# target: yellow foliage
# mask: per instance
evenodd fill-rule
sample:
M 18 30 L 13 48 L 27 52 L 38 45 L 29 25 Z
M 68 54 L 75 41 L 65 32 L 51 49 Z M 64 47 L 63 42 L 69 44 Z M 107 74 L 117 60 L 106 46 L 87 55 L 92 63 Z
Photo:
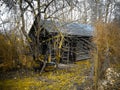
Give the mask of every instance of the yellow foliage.
M 23 64 L 25 64 L 26 60 L 24 56 L 24 59 L 23 57 L 21 58 L 22 54 L 23 56 L 26 50 L 27 52 L 27 49 L 26 49 L 24 41 L 18 37 L 14 34 L 10 34 L 8 33 L 7 35 L 3 34 L 0 34 L 0 61 L 1 63 L 0 64 L 5 64 L 1 66 L 3 67 L 0 67 L 1 68 L 5 71 L 9 69 L 17 67 L 17 65 L 21 60 L 20 59 L 23 59 L 24 60 Z
M 82 70 L 84 69 L 88 69 L 90 65 L 89 61 L 79 61 L 81 62 L 77 62 L 74 67 L 64 69 L 60 69 L 52 72 L 47 72 L 40 74 L 42 75 L 34 73 L 34 75 L 24 78 L 19 78 L 19 76 L 14 79 L 11 79 L 0 81 L 0 86 L 3 90 L 7 90 L 8 88 L 12 90 L 35 90 L 33 89 L 38 90 L 73 90 L 73 88 L 72 88 L 74 83 L 76 83 L 80 84 L 85 80 L 85 76 L 83 76 L 79 75 L 83 73 Z

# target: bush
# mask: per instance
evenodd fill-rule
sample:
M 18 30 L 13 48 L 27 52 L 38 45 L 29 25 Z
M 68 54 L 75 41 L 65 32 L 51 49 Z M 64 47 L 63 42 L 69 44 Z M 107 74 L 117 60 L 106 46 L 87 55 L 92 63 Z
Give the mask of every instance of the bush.
M 9 70 L 15 68 L 19 68 L 19 67 L 24 65 L 24 67 L 27 62 L 28 57 L 30 59 L 32 59 L 28 56 L 26 56 L 26 53 L 29 51 L 26 47 L 26 45 L 23 39 L 22 39 L 13 33 L 8 33 L 6 34 L 0 33 L 0 44 L 1 42 L 0 47 L 0 69 L 4 71 Z M 29 59 L 28 61 L 30 61 Z
M 94 54 L 95 66 L 95 73 L 98 73 L 94 75 L 96 75 L 96 81 L 97 79 L 99 80 L 105 77 L 106 72 L 107 68 L 117 68 L 116 65 L 117 67 L 120 63 L 120 59 L 119 61 L 120 56 L 119 52 L 120 54 L 120 29 L 119 25 L 118 25 L 115 23 L 110 23 L 98 22 L 96 25 L 95 36 L 93 40 L 95 44 L 97 49 L 96 50 Z M 119 74 L 119 69 L 118 72 Z

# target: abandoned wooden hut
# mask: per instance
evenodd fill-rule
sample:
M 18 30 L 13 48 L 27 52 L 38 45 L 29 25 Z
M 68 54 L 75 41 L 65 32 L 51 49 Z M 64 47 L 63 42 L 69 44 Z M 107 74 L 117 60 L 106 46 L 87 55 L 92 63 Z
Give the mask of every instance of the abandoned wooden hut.
M 63 33 L 67 33 L 65 35 L 65 39 L 63 45 L 62 55 L 60 56 L 62 56 L 62 60 L 60 61 L 65 62 L 72 62 L 76 61 L 90 58 L 90 50 L 92 46 L 92 44 L 91 40 L 93 36 L 93 27 L 91 25 L 85 24 L 73 23 L 68 24 L 66 25 L 64 31 L 63 29 Z
M 91 39 L 93 35 L 93 28 L 92 26 L 87 24 L 71 23 L 59 23 L 54 21 L 48 20 L 42 20 L 41 25 L 41 29 L 39 37 L 40 43 L 38 46 L 39 46 L 39 50 L 41 54 L 46 55 L 48 61 L 51 60 L 53 60 L 57 58 L 57 56 L 60 57 L 60 62 L 65 63 L 76 62 L 74 61 L 90 58 L 90 54 L 89 56 L 91 46 L 92 45 L 91 40 Z M 35 31 L 36 32 L 33 25 L 29 33 L 29 35 L 32 40 L 32 41 L 36 41 L 37 39 L 35 35 Z

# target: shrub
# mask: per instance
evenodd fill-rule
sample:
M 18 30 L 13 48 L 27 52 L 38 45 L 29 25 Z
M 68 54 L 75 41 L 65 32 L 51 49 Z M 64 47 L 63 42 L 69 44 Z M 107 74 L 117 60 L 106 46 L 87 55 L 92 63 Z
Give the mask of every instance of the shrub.
M 1 33 L 0 36 L 0 44 L 1 42 L 0 47 L 0 68 L 5 71 L 13 68 L 18 68 L 23 65 L 25 65 L 29 56 L 26 56 L 27 51 L 28 53 L 28 48 L 27 50 L 26 45 L 23 39 L 22 39 L 13 33 L 9 33 L 5 34 Z
M 113 23 L 109 23 L 99 22 L 94 26 L 96 27 L 95 32 L 95 36 L 93 40 L 95 44 L 97 49 L 96 50 L 94 54 L 95 66 L 95 68 L 96 84 L 98 79 L 99 80 L 105 77 L 105 73 L 108 67 L 109 68 L 113 68 L 111 67 L 116 68 L 113 66 L 118 66 L 120 63 L 120 59 L 119 61 L 120 56 L 119 52 L 120 54 L 120 29 L 119 25 L 116 25 L 118 24 L 111 22 Z

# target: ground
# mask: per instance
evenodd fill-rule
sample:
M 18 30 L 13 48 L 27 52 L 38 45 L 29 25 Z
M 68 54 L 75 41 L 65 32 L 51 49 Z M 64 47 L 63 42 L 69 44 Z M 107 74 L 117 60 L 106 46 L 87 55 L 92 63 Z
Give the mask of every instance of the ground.
M 74 63 L 76 64 L 61 65 L 58 67 L 60 68 L 54 71 L 46 72 L 41 73 L 43 74 L 36 73 L 33 71 L 28 71 L 30 70 L 24 71 L 22 69 L 20 73 L 20 71 L 16 72 L 14 72 L 7 74 L 3 76 L 2 75 L 2 73 L 0 77 L 2 77 L 4 78 L 1 78 L 0 83 L 0 90 L 77 90 L 74 88 L 78 88 L 78 86 L 82 83 L 84 83 L 89 70 L 90 66 L 89 60 L 83 60 L 85 61 L 81 61 Z M 86 72 L 87 70 L 87 74 Z

